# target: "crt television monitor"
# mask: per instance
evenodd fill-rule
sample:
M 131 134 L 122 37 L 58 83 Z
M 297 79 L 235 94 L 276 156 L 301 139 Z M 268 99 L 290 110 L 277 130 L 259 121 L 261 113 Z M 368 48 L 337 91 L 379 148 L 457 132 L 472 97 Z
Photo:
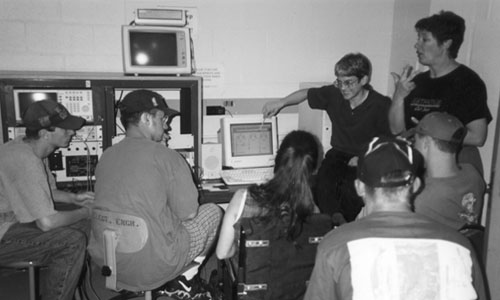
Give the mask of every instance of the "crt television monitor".
M 92 91 L 88 89 L 14 89 L 13 93 L 14 99 L 14 109 L 16 125 L 23 125 L 22 117 L 25 111 L 30 104 L 37 101 L 48 100 L 61 103 L 72 114 L 77 115 L 85 119 L 88 125 L 89 124 L 94 122 L 94 117 L 92 95 Z
M 44 100 L 49 100 L 57 102 L 57 92 L 53 91 L 38 91 L 34 92 L 28 91 L 15 91 L 14 96 L 14 104 L 16 124 L 22 124 L 22 117 L 24 113 L 28 106 L 34 102 Z
M 261 115 L 251 116 L 243 116 L 225 117 L 221 119 L 221 133 L 223 153 L 223 166 L 229 168 L 242 168 L 265 167 L 273 166 L 276 153 L 278 149 L 277 124 L 276 116 L 265 120 Z
M 186 75 L 192 73 L 191 41 L 189 28 L 183 27 L 151 26 L 122 26 L 122 42 L 124 70 L 126 74 Z

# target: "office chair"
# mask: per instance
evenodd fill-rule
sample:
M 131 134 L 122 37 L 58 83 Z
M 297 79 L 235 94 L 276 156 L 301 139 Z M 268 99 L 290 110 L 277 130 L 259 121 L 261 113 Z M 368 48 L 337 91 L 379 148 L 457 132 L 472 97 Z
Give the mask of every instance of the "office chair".
M 295 240 L 291 241 L 287 239 L 287 222 L 262 222 L 255 218 L 245 218 L 241 220 L 239 244 L 239 251 L 236 259 L 227 259 L 221 262 L 222 279 L 224 284 L 224 293 L 228 299 L 301 299 L 304 295 L 315 260 L 317 246 L 327 232 L 331 230 L 333 226 L 330 216 L 321 214 L 317 214 L 309 217 L 303 225 L 301 232 Z
M 93 209 L 92 231 L 97 240 L 102 240 L 104 247 L 104 265 L 102 268 L 102 275 L 106 277 L 106 288 L 122 293 L 109 300 L 113 300 L 136 298 L 140 296 L 144 296 L 145 300 L 152 300 L 152 291 L 135 292 L 123 291 L 117 285 L 117 275 L 119 272 L 116 265 L 116 253 L 132 253 L 140 251 L 144 246 L 148 238 L 148 230 L 146 222 L 141 218 L 125 214 L 97 209 Z

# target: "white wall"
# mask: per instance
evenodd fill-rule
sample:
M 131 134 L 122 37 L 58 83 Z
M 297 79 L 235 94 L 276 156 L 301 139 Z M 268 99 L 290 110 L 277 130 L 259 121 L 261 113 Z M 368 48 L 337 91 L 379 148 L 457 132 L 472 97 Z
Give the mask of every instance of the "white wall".
M 414 46 L 417 39 L 417 34 L 414 27 L 416 22 L 420 19 L 429 15 L 430 5 L 431 0 L 421 0 L 417 1 L 401 0 L 397 0 L 394 7 L 392 45 L 391 44 L 390 67 L 390 71 L 399 74 L 405 65 L 415 66 L 418 60 Z M 394 82 L 391 76 L 388 83 L 388 93 L 392 95 L 394 88 Z
M 374 70 L 373 81 L 374 87 L 385 94 L 387 85 L 394 0 L 315 0 L 311 1 L 295 0 L 254 1 L 236 0 L 171 1 L 83 0 L 68 1 L 58 0 L 33 1 L 23 0 L 0 0 L 0 70 L 19 70 L 117 72 L 122 72 L 121 35 L 120 26 L 131 22 L 133 8 L 154 8 L 160 6 L 184 6 L 194 8 L 197 14 L 195 48 L 196 61 L 199 66 L 216 65 L 224 72 L 221 87 L 214 93 L 206 92 L 207 97 L 243 98 L 282 97 L 298 88 L 300 81 L 334 81 L 333 66 L 346 52 L 357 51 L 365 53 L 372 61 Z

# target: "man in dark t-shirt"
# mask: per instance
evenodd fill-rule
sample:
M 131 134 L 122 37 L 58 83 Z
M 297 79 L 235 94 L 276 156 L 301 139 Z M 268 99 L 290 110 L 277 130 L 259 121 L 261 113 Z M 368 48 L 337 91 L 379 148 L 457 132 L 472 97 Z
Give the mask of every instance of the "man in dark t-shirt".
M 340 224 L 354 220 L 363 205 L 361 198 L 356 195 L 353 183 L 356 176 L 355 168 L 358 154 L 363 146 L 373 137 L 379 135 L 391 135 L 387 115 L 391 103 L 390 99 L 373 90 L 369 84 L 371 73 L 371 63 L 362 53 L 352 53 L 344 56 L 335 66 L 335 74 L 338 78 L 333 84 L 317 88 L 301 89 L 279 100 L 266 103 L 263 109 L 264 118 L 275 115 L 285 107 L 299 104 L 307 99 L 310 107 L 326 111 L 332 123 L 331 149 L 327 152 L 318 172 L 315 193 L 315 199 L 321 212 L 332 215 L 335 222 Z

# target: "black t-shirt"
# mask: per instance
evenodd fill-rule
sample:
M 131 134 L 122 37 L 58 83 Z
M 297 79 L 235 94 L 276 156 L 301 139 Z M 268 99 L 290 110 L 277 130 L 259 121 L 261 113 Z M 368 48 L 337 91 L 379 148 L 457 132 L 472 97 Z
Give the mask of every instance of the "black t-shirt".
M 344 99 L 339 89 L 332 85 L 317 88 L 311 88 L 308 92 L 308 102 L 310 107 L 314 109 L 320 109 L 326 111 L 332 123 L 332 134 L 330 143 L 334 149 L 350 154 L 358 155 L 362 148 L 366 144 L 375 136 L 391 134 L 388 121 L 388 111 L 392 101 L 387 97 L 373 90 L 369 90 L 369 94 L 366 100 L 361 104 L 352 110 L 349 101 Z
M 457 117 L 464 125 L 478 119 L 486 118 L 487 122 L 491 121 L 492 117 L 487 105 L 487 97 L 486 86 L 479 76 L 474 71 L 463 65 L 461 65 L 448 74 L 438 78 L 431 78 L 429 71 L 420 74 L 415 77 L 413 81 L 416 85 L 415 89 L 405 98 L 404 103 L 406 130 L 414 127 L 415 123 L 411 121 L 412 116 L 421 121 L 423 116 L 432 111 L 439 111 L 446 112 Z

